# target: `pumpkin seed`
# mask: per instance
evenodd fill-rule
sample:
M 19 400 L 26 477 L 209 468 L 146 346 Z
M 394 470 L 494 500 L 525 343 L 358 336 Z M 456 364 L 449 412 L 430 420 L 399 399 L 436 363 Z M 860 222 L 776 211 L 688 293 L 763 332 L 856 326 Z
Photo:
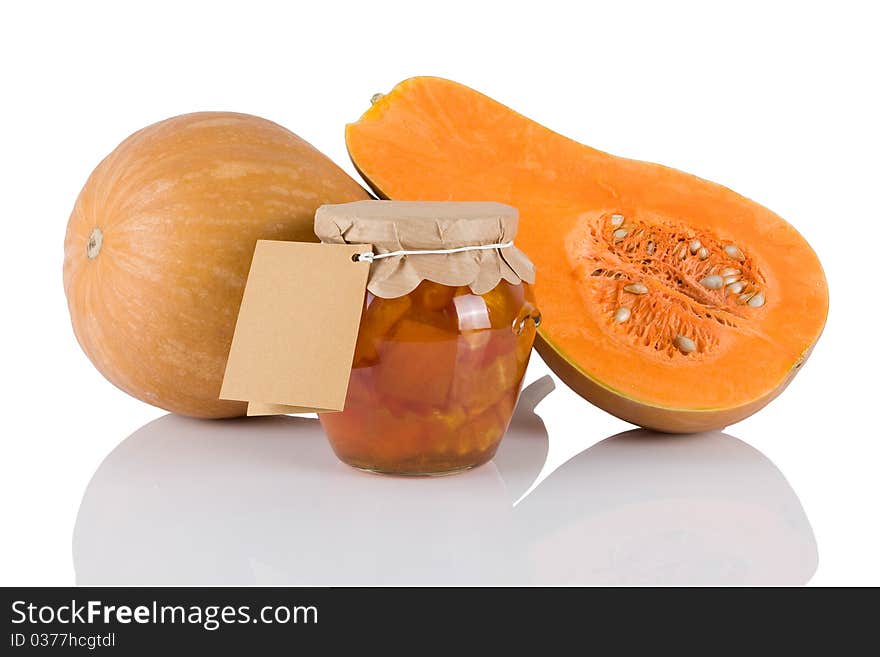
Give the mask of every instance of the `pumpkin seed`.
M 724 284 L 724 281 L 721 276 L 715 275 L 711 275 L 702 279 L 700 282 L 701 285 L 709 289 L 717 290 L 722 288 Z
M 620 306 L 616 311 L 614 315 L 615 322 L 622 323 L 629 319 L 631 315 L 631 312 L 629 308 L 624 306 Z
M 655 251 L 655 244 L 653 241 L 649 241 L 646 247 L 646 251 L 649 255 L 654 253 Z
M 738 304 L 745 304 L 754 296 L 755 292 L 748 292 L 741 294 L 737 299 Z
M 371 105 L 374 104 L 384 97 L 385 94 L 381 93 L 375 93 L 370 99 Z
M 727 287 L 728 292 L 731 294 L 740 294 L 745 287 L 745 283 L 741 281 L 735 281 L 737 282 L 730 283 Z
M 732 258 L 736 260 L 741 261 L 745 260 L 745 257 L 741 250 L 735 245 L 729 244 L 724 246 L 724 250 L 727 255 Z
M 763 292 L 758 292 L 751 297 L 747 302 L 750 307 L 759 307 L 763 306 L 765 302 L 765 298 Z
M 727 267 L 728 268 L 724 268 L 720 271 L 720 275 L 725 277 L 730 276 L 737 275 L 741 274 L 741 270 Z
M 694 255 L 698 253 L 698 252 L 702 247 L 700 240 L 696 240 L 691 241 L 689 247 L 690 253 Z
M 674 340 L 675 345 L 682 353 L 687 354 L 692 352 L 696 350 L 696 345 L 694 341 L 687 337 L 682 335 L 678 335 Z
M 628 234 L 628 230 L 624 228 L 619 228 L 612 233 L 614 243 L 617 243 L 623 240 Z
M 709 254 L 708 250 L 704 247 L 701 247 L 698 252 L 698 256 L 700 260 L 705 260 L 708 258 Z
M 634 294 L 640 295 L 648 293 L 648 288 L 644 284 L 640 283 L 632 283 L 623 287 L 624 291 Z
M 736 275 L 727 275 L 729 276 L 725 276 L 723 280 L 725 285 L 729 285 L 738 281 L 740 276 Z
M 623 224 L 624 218 L 623 214 L 612 214 L 610 219 L 613 226 L 619 226 Z

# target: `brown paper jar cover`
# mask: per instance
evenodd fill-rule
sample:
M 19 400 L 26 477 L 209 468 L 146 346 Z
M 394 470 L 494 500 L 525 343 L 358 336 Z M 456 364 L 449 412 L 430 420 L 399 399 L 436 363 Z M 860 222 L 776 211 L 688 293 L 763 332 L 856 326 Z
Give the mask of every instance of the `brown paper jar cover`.
M 315 233 L 323 243 L 371 244 L 376 254 L 405 250 L 432 250 L 504 243 L 514 240 L 518 223 L 518 211 L 512 206 L 491 202 L 367 201 L 319 206 L 315 218 Z M 450 286 L 469 286 L 473 293 L 479 295 L 490 292 L 502 279 L 514 285 L 534 282 L 535 269 L 528 257 L 514 246 L 506 248 L 468 251 L 449 254 L 421 254 L 390 257 L 373 261 L 366 288 L 377 297 L 394 298 L 408 294 L 424 280 Z

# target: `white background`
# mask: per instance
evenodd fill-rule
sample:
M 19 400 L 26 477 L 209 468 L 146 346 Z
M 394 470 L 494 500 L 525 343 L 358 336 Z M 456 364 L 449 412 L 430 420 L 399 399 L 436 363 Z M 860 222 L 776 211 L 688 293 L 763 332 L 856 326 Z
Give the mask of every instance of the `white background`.
M 3 307 L 0 334 L 4 407 L 0 469 L 0 584 L 73 584 L 71 535 L 83 492 L 102 459 L 127 436 L 163 412 L 127 397 L 97 374 L 79 348 L 71 332 L 61 279 L 63 235 L 75 197 L 93 167 L 128 134 L 159 119 L 196 110 L 232 110 L 266 116 L 298 133 L 355 175 L 344 150 L 343 125 L 359 117 L 371 95 L 415 74 L 439 75 L 461 81 L 574 139 L 616 154 L 661 162 L 722 183 L 767 206 L 792 222 L 818 251 L 832 290 L 827 328 L 809 363 L 784 395 L 764 411 L 726 431 L 764 453 L 790 482 L 814 530 L 820 559 L 812 584 L 880 584 L 880 436 L 877 427 L 877 342 L 880 239 L 878 208 L 878 24 L 870 2 L 722 3 L 532 2 L 353 3 L 159 2 L 144 3 L 31 2 L 5 6 L 0 31 L 2 86 L 0 157 L 4 236 L 2 255 Z M 582 448 L 628 428 L 626 424 L 557 389 L 548 471 Z M 545 372 L 536 357 L 529 379 Z

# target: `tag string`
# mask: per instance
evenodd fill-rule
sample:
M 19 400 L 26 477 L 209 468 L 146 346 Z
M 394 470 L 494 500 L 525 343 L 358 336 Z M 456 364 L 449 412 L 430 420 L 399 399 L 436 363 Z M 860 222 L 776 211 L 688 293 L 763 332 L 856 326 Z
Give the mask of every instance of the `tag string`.
M 353 259 L 356 262 L 364 261 L 369 262 L 383 258 L 413 255 L 440 254 L 451 254 L 472 251 L 490 250 L 508 248 L 513 246 L 513 240 L 507 242 L 484 245 L 472 245 L 448 249 L 428 250 L 401 250 L 390 252 L 376 254 L 372 252 L 368 252 L 356 254 Z

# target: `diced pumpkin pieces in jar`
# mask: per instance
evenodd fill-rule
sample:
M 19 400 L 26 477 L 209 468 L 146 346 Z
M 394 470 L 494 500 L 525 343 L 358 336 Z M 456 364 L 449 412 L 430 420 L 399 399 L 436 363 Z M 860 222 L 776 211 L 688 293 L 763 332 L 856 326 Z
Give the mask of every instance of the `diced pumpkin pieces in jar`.
M 378 361 L 378 345 L 385 340 L 398 321 L 407 313 L 412 305 L 412 300 L 409 295 L 390 299 L 381 298 L 368 295 L 364 316 L 358 336 L 353 366 L 357 368 L 373 365 Z
M 346 412 L 322 414 L 321 419 L 327 431 L 339 436 L 345 436 L 345 440 L 332 442 L 334 450 L 345 461 L 369 468 L 376 462 L 393 463 L 401 459 L 411 458 L 423 451 L 423 439 L 424 423 L 422 418 L 414 414 L 394 415 L 387 408 L 361 408 L 355 409 L 346 409 Z M 366 455 L 370 455 L 369 459 L 364 460 Z
M 504 430 L 506 430 L 512 418 L 519 395 L 519 388 L 515 387 L 505 392 L 493 408 Z
M 462 427 L 468 420 L 468 416 L 462 406 L 457 404 L 453 404 L 448 409 L 434 409 L 430 416 L 433 425 L 437 425 L 445 431 L 456 431 Z
M 457 341 L 446 331 L 424 323 L 403 319 L 397 326 L 393 333 L 381 346 L 379 351 L 380 365 L 373 374 L 379 394 L 414 403 L 435 406 L 445 406 L 455 372 Z
M 512 318 L 516 318 L 525 301 L 524 293 L 521 287 L 510 285 L 502 280 L 494 289 L 483 296 L 489 312 L 490 321 L 493 328 L 512 328 Z
M 502 396 L 509 390 L 517 386 L 522 375 L 512 352 L 496 357 L 490 364 L 479 369 L 463 372 L 456 377 L 452 393 L 453 398 L 463 403 L 470 414 L 478 414 L 497 403 Z
M 456 288 L 440 284 L 430 281 L 424 280 L 419 285 L 411 294 L 417 305 L 426 310 L 435 312 L 442 310 L 451 304 L 456 292 Z
M 490 409 L 471 418 L 461 429 L 458 433 L 458 452 L 463 455 L 472 452 L 484 451 L 500 440 L 504 431 L 504 427 L 493 410 Z
M 513 356 L 517 343 L 517 337 L 509 327 L 502 329 L 493 329 L 491 332 L 491 337 L 484 350 L 483 358 L 482 362 L 483 366 L 491 365 L 495 360 L 502 357 Z

